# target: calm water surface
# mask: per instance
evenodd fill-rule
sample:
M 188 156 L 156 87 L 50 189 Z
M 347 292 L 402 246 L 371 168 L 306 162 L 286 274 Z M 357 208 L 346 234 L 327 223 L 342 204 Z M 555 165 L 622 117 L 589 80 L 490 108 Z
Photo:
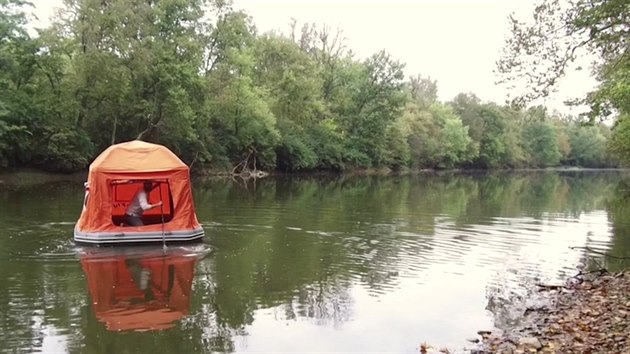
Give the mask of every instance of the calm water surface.
M 485 175 L 325 178 L 277 178 L 246 184 L 229 181 L 198 181 L 194 186 L 197 211 L 207 235 L 203 244 L 170 247 L 163 253 L 161 247 L 121 248 L 78 248 L 72 242 L 72 229 L 82 203 L 82 180 L 54 181 L 0 176 L 0 242 L 0 352 L 110 353 L 293 352 L 417 352 L 420 342 L 462 353 L 479 329 L 506 329 L 518 319 L 519 312 L 532 301 L 530 290 L 535 283 L 556 284 L 575 274 L 577 267 L 605 266 L 614 270 L 628 265 L 601 258 L 587 258 L 584 250 L 570 247 L 586 247 L 620 256 L 630 256 L 630 174 L 622 171 L 602 172 L 546 172 Z

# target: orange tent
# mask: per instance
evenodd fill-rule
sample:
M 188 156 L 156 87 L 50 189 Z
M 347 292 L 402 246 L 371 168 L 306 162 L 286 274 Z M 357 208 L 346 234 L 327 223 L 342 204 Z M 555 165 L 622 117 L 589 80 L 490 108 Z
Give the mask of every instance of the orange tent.
M 102 259 L 85 257 L 80 260 L 87 279 L 89 292 L 92 298 L 92 307 L 97 319 L 105 324 L 108 330 L 117 331 L 136 330 L 134 331 L 161 330 L 171 328 L 179 320 L 189 312 L 194 271 L 197 258 L 192 256 L 169 254 L 168 255 L 144 257 L 128 257 L 121 255 Z
M 190 184 L 189 168 L 172 152 L 164 146 L 136 140 L 110 146 L 97 157 L 90 166 L 86 188 L 83 209 L 75 227 L 74 236 L 75 241 L 87 243 L 131 243 L 142 242 L 187 241 L 201 238 L 204 232 L 196 217 Z M 148 202 L 152 204 L 162 201 L 164 206 L 148 210 L 142 215 L 143 226 L 125 226 L 124 221 L 126 209 L 136 192 L 141 189 L 145 181 L 151 181 L 155 187 L 148 195 Z

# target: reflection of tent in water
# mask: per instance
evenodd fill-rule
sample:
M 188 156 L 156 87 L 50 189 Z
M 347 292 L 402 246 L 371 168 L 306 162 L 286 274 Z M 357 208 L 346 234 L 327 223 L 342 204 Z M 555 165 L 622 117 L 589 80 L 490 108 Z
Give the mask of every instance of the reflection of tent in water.
M 120 255 L 109 257 L 100 257 L 82 256 L 81 263 L 87 278 L 89 291 L 92 298 L 94 312 L 98 320 L 106 324 L 107 329 L 116 331 L 135 330 L 161 330 L 173 327 L 178 320 L 188 313 L 191 297 L 192 283 L 197 256 L 182 254 L 157 254 L 144 257 Z

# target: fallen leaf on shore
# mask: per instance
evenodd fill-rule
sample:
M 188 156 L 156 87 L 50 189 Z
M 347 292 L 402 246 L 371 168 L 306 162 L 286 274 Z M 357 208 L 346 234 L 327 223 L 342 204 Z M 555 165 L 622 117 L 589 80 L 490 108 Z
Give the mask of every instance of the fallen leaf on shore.
M 563 289 L 567 291 L 549 293 L 549 302 L 556 305 L 549 307 L 549 311 L 525 311 L 523 316 L 528 318 L 527 325 L 499 335 L 494 335 L 489 331 L 478 331 L 481 338 L 481 349 L 472 352 L 480 354 L 499 353 L 532 353 L 536 352 L 553 353 L 619 353 L 628 352 L 630 333 L 630 320 L 627 315 L 630 310 L 630 278 L 626 272 L 614 273 L 601 273 L 581 280 L 576 284 L 568 283 Z M 514 342 L 515 336 L 521 339 Z

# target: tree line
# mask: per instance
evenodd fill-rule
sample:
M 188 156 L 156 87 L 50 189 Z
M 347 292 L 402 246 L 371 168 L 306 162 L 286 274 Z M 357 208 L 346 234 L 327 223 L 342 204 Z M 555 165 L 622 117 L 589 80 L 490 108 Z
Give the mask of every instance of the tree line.
M 93 158 L 108 145 L 137 138 L 166 145 L 196 170 L 230 171 L 236 167 L 283 171 L 340 171 L 369 168 L 538 168 L 564 165 L 588 167 L 614 166 L 619 162 L 610 143 L 620 138 L 606 125 L 549 112 L 543 107 L 483 102 L 472 93 L 461 93 L 448 102 L 439 102 L 437 81 L 420 75 L 405 78 L 404 65 L 384 50 L 360 60 L 345 44 L 342 34 L 321 26 L 290 24 L 288 33 L 258 33 L 252 18 L 223 0 L 67 0 L 47 28 L 39 29 L 36 36 L 28 35 L 28 3 L 22 0 L 0 0 L 0 167 L 28 166 L 59 172 L 84 170 Z

